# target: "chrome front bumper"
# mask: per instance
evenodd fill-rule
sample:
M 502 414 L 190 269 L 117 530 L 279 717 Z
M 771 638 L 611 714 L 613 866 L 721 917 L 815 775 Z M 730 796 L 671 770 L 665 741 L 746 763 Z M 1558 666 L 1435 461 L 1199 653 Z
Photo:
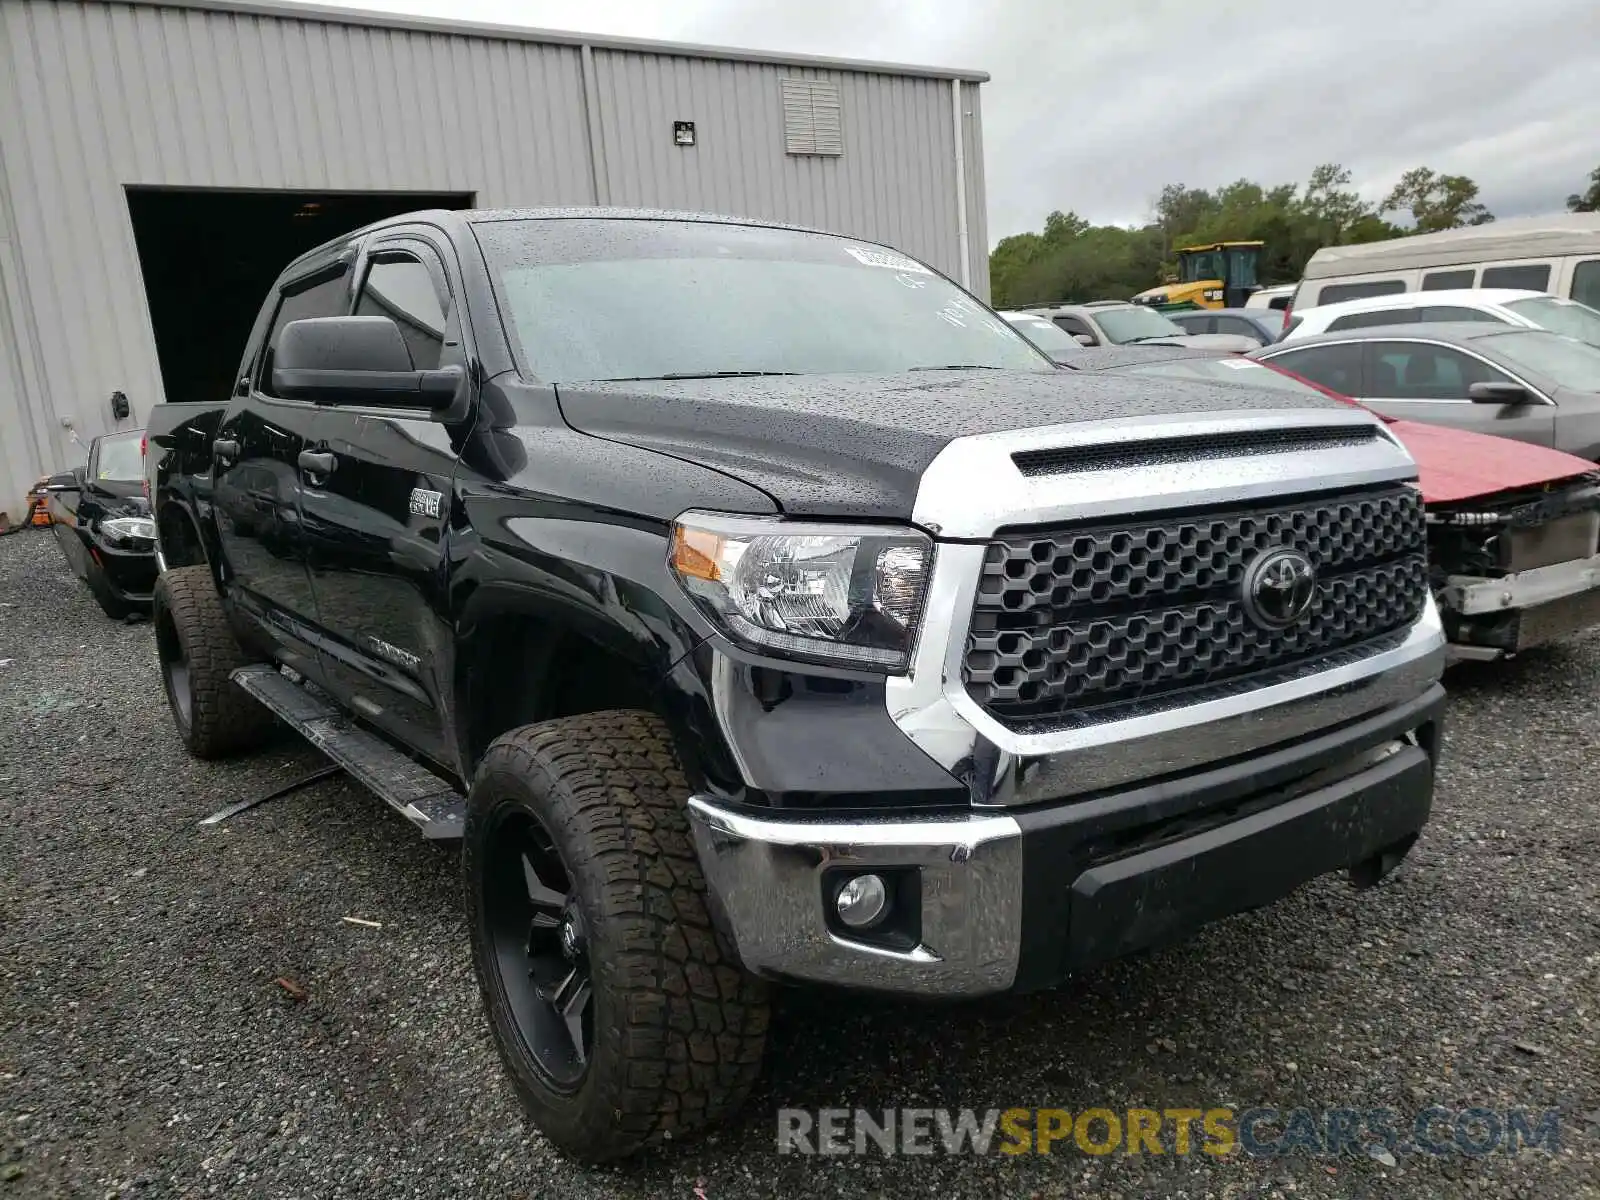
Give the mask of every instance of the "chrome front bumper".
M 1136 930 L 1155 920 L 1183 924 L 1188 912 L 1210 920 L 1212 908 L 1240 890 L 1238 875 L 1293 876 L 1290 886 L 1364 858 L 1420 830 L 1431 794 L 1431 762 L 1443 692 L 1436 684 L 1439 657 L 1372 681 L 1396 702 L 1374 712 L 1372 692 L 1344 696 L 1360 701 L 1347 712 L 1329 706 L 1302 711 L 1327 717 L 1315 732 L 1246 759 L 1084 800 L 1062 799 L 1015 813 L 979 809 L 966 814 L 883 816 L 866 819 L 752 813 L 703 795 L 689 799 L 690 824 L 716 919 L 746 968 L 762 977 L 933 997 L 969 997 L 1009 990 L 1022 974 L 1038 976 L 1023 950 L 1044 923 L 1046 940 L 1075 943 L 1061 954 L 1079 954 L 1080 931 L 1037 907 L 1038 891 L 1073 895 L 1074 911 L 1105 910 L 1109 878 L 1141 898 L 1100 919 L 1102 935 L 1107 927 Z M 897 950 L 853 935 L 829 916 L 835 875 L 867 871 L 915 873 L 918 942 Z M 1188 838 L 1172 823 L 1241 803 L 1266 809 Z M 1153 849 L 1093 867 L 1094 847 L 1158 830 Z M 1409 754 L 1403 794 L 1383 775 Z M 1038 780 L 1058 778 L 1066 767 L 1040 761 Z M 1264 904 L 1286 888 L 1260 897 Z
M 1022 883 L 1021 830 L 1014 818 L 999 815 L 950 819 L 855 822 L 768 819 L 731 812 L 705 796 L 689 800 L 691 824 L 714 909 L 746 968 L 759 975 L 875 990 L 969 997 L 1006 990 L 1014 978 L 1021 934 Z M 826 872 L 853 867 L 916 868 L 920 876 L 922 944 L 900 952 L 848 939 L 831 931 L 824 916 Z

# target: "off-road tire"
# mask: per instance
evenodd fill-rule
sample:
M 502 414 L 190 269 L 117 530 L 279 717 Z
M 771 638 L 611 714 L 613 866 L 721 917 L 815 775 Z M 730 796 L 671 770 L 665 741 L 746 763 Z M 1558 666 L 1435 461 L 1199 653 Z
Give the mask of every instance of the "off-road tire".
M 663 722 L 647 712 L 607 711 L 522 727 L 498 737 L 481 759 L 469 797 L 461 858 L 475 962 L 493 1035 L 528 1117 L 554 1145 L 577 1159 L 606 1162 L 724 1121 L 741 1105 L 759 1073 L 770 1015 L 764 985 L 738 965 L 714 929 L 684 804 L 690 792 Z M 586 1072 L 574 1091 L 560 1093 L 541 1076 L 510 1015 L 485 917 L 484 863 L 499 811 L 509 803 L 532 811 L 552 837 L 570 877 L 589 937 L 594 1039 Z
M 200 759 L 214 759 L 255 749 L 271 736 L 276 725 L 274 715 L 230 680 L 232 671 L 253 661 L 240 647 L 229 624 L 209 566 L 202 564 L 170 569 L 159 576 L 154 591 L 152 614 L 164 684 L 178 733 L 189 753 Z M 169 667 L 174 650 L 180 650 L 187 672 L 190 701 L 187 716 L 175 695 L 173 674 Z

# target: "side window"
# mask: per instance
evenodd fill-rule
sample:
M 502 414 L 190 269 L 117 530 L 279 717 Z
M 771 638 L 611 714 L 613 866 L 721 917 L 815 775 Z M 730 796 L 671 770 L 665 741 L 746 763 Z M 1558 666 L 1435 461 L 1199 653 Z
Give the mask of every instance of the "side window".
M 1502 288 L 1519 289 L 1543 292 L 1547 290 L 1549 285 L 1550 268 L 1549 264 L 1530 264 L 1514 266 L 1492 267 L 1483 269 L 1481 286 L 1485 288 Z
M 1203 314 L 1183 313 L 1170 314 L 1170 319 L 1180 326 L 1186 334 L 1205 334 L 1215 331 L 1216 318 Z
M 1085 321 L 1073 316 L 1062 315 L 1053 318 L 1054 322 L 1062 329 L 1070 335 L 1084 334 L 1093 339 L 1093 344 L 1098 345 L 1100 340 L 1094 332 Z
M 1600 259 L 1583 261 L 1575 265 L 1569 297 L 1592 308 L 1600 309 Z
M 414 370 L 431 370 L 439 367 L 450 313 L 450 297 L 442 288 L 442 272 L 434 272 L 412 253 L 387 252 L 369 267 L 354 310 L 356 315 L 385 316 L 395 321 L 411 355 Z
M 1364 299 L 1378 296 L 1403 293 L 1407 289 L 1403 280 L 1384 280 L 1358 283 L 1325 285 L 1318 296 L 1317 304 L 1325 305 L 1347 300 Z
M 1261 344 L 1266 344 L 1267 338 L 1258 326 L 1244 318 L 1229 316 L 1215 318 L 1215 331 L 1220 333 L 1247 337 Z
M 1417 323 L 1419 310 L 1415 308 L 1399 308 L 1374 310 L 1368 312 L 1354 313 L 1339 317 L 1329 324 L 1328 331 L 1333 332 L 1356 328 L 1373 327 L 1413 323 Z
M 258 389 L 269 395 L 273 357 L 283 329 L 289 322 L 306 318 L 343 315 L 348 309 L 347 270 L 341 266 L 338 274 L 330 276 L 325 275 L 308 285 L 298 282 L 289 284 L 282 294 L 260 361 L 257 382 Z
M 1313 346 L 1272 356 L 1271 362 L 1317 384 L 1346 396 L 1361 396 L 1361 345 L 1356 343 Z
M 1420 320 L 1424 322 L 1446 322 L 1469 321 L 1497 323 L 1506 323 L 1489 311 L 1465 307 L 1446 305 L 1435 305 L 1420 309 Z
M 1464 269 L 1435 272 L 1422 276 L 1420 291 L 1439 290 L 1469 289 L 1473 287 L 1475 269 Z
M 1375 399 L 1468 401 L 1467 391 L 1471 384 L 1479 382 L 1508 382 L 1507 377 L 1475 358 L 1449 347 L 1422 343 L 1368 342 L 1368 395 Z

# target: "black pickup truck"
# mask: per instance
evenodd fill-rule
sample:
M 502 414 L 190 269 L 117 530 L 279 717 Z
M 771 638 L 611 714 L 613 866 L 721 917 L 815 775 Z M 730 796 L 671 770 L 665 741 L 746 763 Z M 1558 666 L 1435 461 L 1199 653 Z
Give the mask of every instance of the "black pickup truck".
M 715 1122 L 739 1104 L 760 1068 L 771 982 L 844 986 L 925 998 L 1048 987 L 1069 973 L 1275 899 L 1331 870 L 1370 885 L 1399 863 L 1428 818 L 1439 738 L 1444 641 L 1429 585 L 1416 465 L 1377 419 L 1329 398 L 1060 371 L 991 311 L 926 265 L 885 247 L 811 231 L 707 216 L 591 209 L 412 214 L 337 239 L 290 264 L 264 301 L 229 396 L 152 412 L 147 451 L 161 566 L 153 620 L 166 689 L 183 743 L 203 758 L 249 749 L 281 718 L 434 838 L 459 839 L 475 960 L 493 1033 L 528 1113 L 553 1143 L 583 1158 L 612 1158 Z

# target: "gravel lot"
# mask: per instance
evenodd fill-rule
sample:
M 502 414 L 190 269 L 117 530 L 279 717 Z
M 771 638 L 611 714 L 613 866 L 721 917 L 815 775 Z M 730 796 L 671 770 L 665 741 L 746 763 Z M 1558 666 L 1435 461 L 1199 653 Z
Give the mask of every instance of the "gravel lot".
M 589 1171 L 561 1161 L 523 1123 L 488 1041 L 468 961 L 453 855 L 424 844 L 373 796 L 334 779 L 205 829 L 200 817 L 308 773 L 319 759 L 293 742 L 242 763 L 198 765 L 180 750 L 161 694 L 148 625 L 108 623 L 43 533 L 0 540 L 0 982 L 0 1196 L 662 1196 L 684 1200 L 785 1195 L 894 1196 L 1600 1196 L 1600 752 L 1595 746 L 1600 638 L 1453 677 L 1450 728 L 1433 824 L 1403 872 L 1374 892 L 1323 879 L 1274 908 L 1216 925 L 1187 945 L 1113 965 L 1053 993 L 947 1010 L 793 995 L 780 1004 L 768 1071 L 737 1127 L 625 1167 Z M 1561 1150 L 1471 1159 L 1282 1159 L 1056 1154 L 1049 1157 L 804 1159 L 774 1153 L 779 1106 L 1112 1107 L 1388 1106 L 1408 1113 L 1433 1105 L 1560 1108 Z M 283 976 L 305 991 L 299 1002 L 274 981 Z

